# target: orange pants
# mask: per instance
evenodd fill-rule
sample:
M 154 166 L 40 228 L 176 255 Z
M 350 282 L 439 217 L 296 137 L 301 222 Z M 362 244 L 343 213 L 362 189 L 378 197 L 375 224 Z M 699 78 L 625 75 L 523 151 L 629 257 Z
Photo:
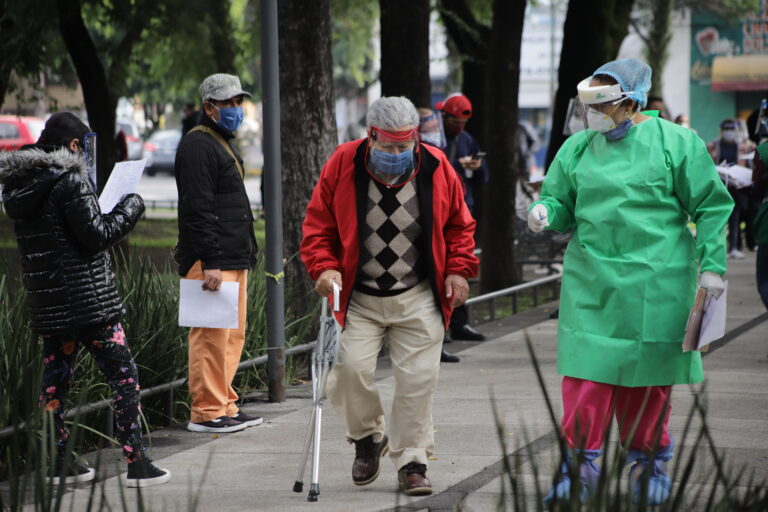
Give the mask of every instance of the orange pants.
M 223 281 L 239 282 L 238 329 L 192 327 L 189 333 L 188 386 L 192 400 L 190 420 L 194 423 L 206 422 L 224 415 L 232 417 L 240 411 L 236 403 L 238 396 L 232 385 L 245 341 L 247 289 L 247 270 L 221 270 Z M 200 260 L 191 267 L 185 279 L 203 280 L 204 276 Z

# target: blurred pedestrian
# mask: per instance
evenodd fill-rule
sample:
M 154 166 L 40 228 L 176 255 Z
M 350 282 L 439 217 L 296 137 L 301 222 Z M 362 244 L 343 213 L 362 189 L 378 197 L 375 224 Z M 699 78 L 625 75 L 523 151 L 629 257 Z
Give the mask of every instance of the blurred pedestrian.
M 658 111 L 658 118 L 669 120 L 670 118 L 663 100 L 661 97 L 657 96 L 650 95 L 648 97 L 647 104 L 644 110 L 651 111 Z
M 55 484 L 91 481 L 95 476 L 95 469 L 81 464 L 67 447 L 69 434 L 64 421 L 64 400 L 73 381 L 77 355 L 81 348 L 90 353 L 112 389 L 116 434 L 129 469 L 124 481 L 128 487 L 142 487 L 166 483 L 171 477 L 170 471 L 155 467 L 147 455 L 142 437 L 138 372 L 121 324 L 124 308 L 116 285 L 109 251 L 132 230 L 145 209 L 141 196 L 128 194 L 108 213 L 101 212 L 98 200 L 86 172 L 86 160 L 94 157 L 95 134 L 73 114 L 60 111 L 49 118 L 37 143 L 21 147 L 19 151 L 0 154 L 0 177 L 4 207 L 14 226 L 22 261 L 23 280 L 30 308 L 30 327 L 42 337 L 43 375 L 39 405 L 52 414 L 56 448 L 55 459 L 47 477 Z
M 473 255 L 475 222 L 465 205 L 459 178 L 441 151 L 418 140 L 419 115 L 411 102 L 403 97 L 383 97 L 372 103 L 367 115 L 368 138 L 341 144 L 324 166 L 310 200 L 303 225 L 302 259 L 321 296 L 331 295 L 334 281 L 341 289 L 339 311 L 335 315 L 341 326 L 338 357 L 328 380 L 328 397 L 346 426 L 348 439 L 356 446 L 351 478 L 356 485 L 367 485 L 378 477 L 380 458 L 388 451 L 397 471 L 401 490 L 407 495 L 431 495 L 432 485 L 426 476 L 427 464 L 434 447 L 434 432 L 431 409 L 439 370 L 439 355 L 445 326 L 452 309 L 466 301 L 469 289 L 467 279 L 476 275 L 479 260 Z M 385 412 L 373 378 L 379 353 L 386 335 L 396 381 L 388 437 L 385 433 Z
M 737 119 L 726 119 L 720 123 L 720 137 L 706 145 L 710 155 L 716 165 L 730 165 L 737 164 L 748 168 L 752 162 L 745 157 L 754 150 L 754 144 L 742 134 Z M 728 257 L 734 259 L 744 259 L 745 255 L 742 251 L 742 231 L 741 226 L 743 215 L 749 212 L 749 199 L 750 191 L 739 187 L 733 183 L 726 183 L 729 192 L 735 205 L 728 222 Z M 751 226 L 751 219 L 748 224 Z
M 615 414 L 621 443 L 628 451 L 630 491 L 634 502 L 640 501 L 643 492 L 649 506 L 659 505 L 670 497 L 671 481 L 663 466 L 673 457 L 674 444 L 668 428 L 672 385 L 702 382 L 701 352 L 681 350 L 688 315 L 694 299 L 697 281 L 713 297 L 723 292 L 726 258 L 723 234 L 732 203 L 708 155 L 704 143 L 691 131 L 664 120 L 641 113 L 651 81 L 651 68 L 636 59 L 624 59 L 606 63 L 578 85 L 579 98 L 586 107 L 588 129 L 570 136 L 559 150 L 544 181 L 540 202 L 533 203 L 527 223 L 536 232 L 546 228 L 561 232 L 574 229 L 565 257 L 557 343 L 557 371 L 563 375 L 562 390 L 563 407 L 562 434 L 569 451 L 558 479 L 545 500 L 569 500 L 571 489 L 570 473 L 580 475 L 580 500 L 585 501 L 596 489 L 601 471 L 594 461 L 602 452 L 606 430 Z M 689 219 L 697 224 L 696 239 L 687 227 Z
M 753 168 L 753 182 L 752 199 L 756 204 L 756 215 L 754 219 L 754 233 L 757 245 L 756 278 L 758 290 L 764 304 L 768 309 L 768 101 L 763 98 L 760 108 L 755 110 L 748 119 L 749 136 L 751 141 L 757 145 L 754 156 Z
M 234 133 L 241 125 L 243 118 L 242 102 L 250 93 L 243 91 L 238 76 L 226 74 L 214 74 L 204 79 L 199 89 L 204 111 L 199 124 L 183 136 L 176 155 L 175 173 L 179 199 L 179 238 L 175 254 L 179 274 L 188 279 L 200 280 L 203 289 L 216 294 L 223 281 L 239 283 L 238 327 L 233 329 L 192 327 L 189 333 L 189 389 L 192 400 L 190 421 L 186 429 L 193 432 L 227 433 L 262 424 L 262 418 L 244 413 L 236 403 L 238 396 L 232 384 L 240 359 L 245 340 L 247 304 L 248 271 L 254 267 L 258 250 L 253 230 L 253 215 L 244 184 L 243 162 L 233 145 Z
M 687 115 L 683 114 L 680 114 L 675 117 L 674 123 L 689 129 L 691 128 L 690 123 L 690 121 Z
M 200 111 L 196 109 L 196 103 L 186 103 L 183 108 L 182 127 L 182 136 L 185 135 L 200 122 Z
M 418 111 L 420 117 L 419 126 L 419 136 L 422 143 L 431 145 L 442 150 L 446 147 L 446 140 L 440 111 L 436 112 L 431 109 L 425 108 L 419 108 Z M 441 362 L 454 363 L 460 362 L 460 358 L 454 354 L 448 352 L 443 345 L 440 358 Z M 446 331 L 443 342 L 444 344 L 453 342 L 450 336 Z M 466 189 L 462 180 L 462 192 L 465 193 Z
M 441 111 L 446 139 L 445 153 L 452 165 L 463 181 L 465 188 L 465 200 L 471 214 L 475 203 L 474 192 L 477 187 L 488 182 L 489 178 L 489 172 L 483 153 L 474 138 L 464 129 L 466 124 L 472 115 L 472 105 L 469 99 L 461 93 L 454 93 L 435 105 L 435 109 Z M 466 307 L 462 306 L 454 310 L 450 323 L 450 337 L 458 340 L 481 341 L 485 340 L 485 336 L 474 329 L 469 323 L 469 315 Z

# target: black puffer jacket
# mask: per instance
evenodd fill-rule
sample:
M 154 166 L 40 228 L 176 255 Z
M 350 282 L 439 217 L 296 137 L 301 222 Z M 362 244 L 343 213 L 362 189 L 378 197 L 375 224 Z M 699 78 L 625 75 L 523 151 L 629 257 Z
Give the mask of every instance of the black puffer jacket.
M 82 159 L 68 150 L 45 145 L 29 145 L 18 151 L 0 154 L 0 180 L 5 210 L 14 221 L 19 250 L 22 259 L 23 281 L 28 292 L 32 329 L 42 334 L 73 330 L 83 326 L 107 324 L 118 320 L 124 310 L 115 282 L 111 258 L 106 250 L 116 244 L 130 232 L 144 210 L 143 200 L 136 194 L 128 195 L 108 214 L 101 214 L 97 198 L 86 175 Z
M 179 265 L 179 274 L 183 276 L 197 260 L 201 260 L 204 269 L 238 270 L 253 268 L 258 250 L 253 230 L 253 217 L 242 177 L 233 159 L 217 141 L 203 131 L 188 132 L 182 139 L 176 155 L 175 173 L 179 197 L 179 239 L 175 257 Z M 200 123 L 216 131 L 229 145 L 235 155 L 236 151 L 230 142 L 234 137 L 232 133 L 224 130 L 203 113 Z

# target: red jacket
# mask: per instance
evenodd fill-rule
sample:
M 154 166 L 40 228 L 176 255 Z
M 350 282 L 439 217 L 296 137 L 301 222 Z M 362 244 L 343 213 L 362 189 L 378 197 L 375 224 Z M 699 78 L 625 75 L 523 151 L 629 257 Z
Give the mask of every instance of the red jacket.
M 316 281 L 323 271 L 333 269 L 342 273 L 342 285 L 340 310 L 335 316 L 343 328 L 350 296 L 355 286 L 355 279 L 358 272 L 361 243 L 361 228 L 364 224 L 368 185 L 371 178 L 365 167 L 367 139 L 344 143 L 339 146 L 324 167 L 307 208 L 303 226 L 303 238 L 300 250 L 302 259 L 312 279 Z M 447 326 L 451 313 L 450 299 L 445 296 L 445 277 L 452 273 L 469 279 L 477 275 L 479 261 L 473 253 L 475 222 L 466 206 L 460 179 L 441 150 L 421 143 L 419 169 L 416 177 L 423 232 L 431 241 L 427 254 L 421 255 L 428 260 L 428 275 L 436 302 L 441 308 Z

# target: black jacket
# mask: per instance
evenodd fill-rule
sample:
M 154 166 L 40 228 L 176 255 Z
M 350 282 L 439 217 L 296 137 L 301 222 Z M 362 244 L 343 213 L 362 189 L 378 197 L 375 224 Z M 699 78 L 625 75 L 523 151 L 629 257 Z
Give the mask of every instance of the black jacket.
M 179 266 L 179 274 L 183 276 L 197 260 L 201 260 L 205 269 L 237 270 L 252 269 L 256 261 L 257 247 L 253 229 L 253 216 L 243 180 L 233 159 L 218 142 L 205 132 L 195 131 L 182 137 L 176 156 L 175 173 L 179 199 L 178 218 L 179 240 L 174 256 Z M 224 138 L 242 165 L 242 160 L 231 143 L 234 134 L 223 130 L 203 113 L 200 124 L 214 129 Z
M 5 210 L 15 222 L 15 230 L 22 262 L 23 282 L 28 292 L 32 329 L 42 334 L 70 331 L 87 326 L 104 325 L 117 321 L 124 311 L 115 282 L 111 258 L 106 250 L 116 244 L 128 234 L 144 211 L 143 200 L 136 194 L 127 195 L 109 214 L 102 214 L 95 194 L 85 171 L 82 158 L 66 149 L 40 145 L 29 145 L 18 151 L 0 154 L 0 180 Z

